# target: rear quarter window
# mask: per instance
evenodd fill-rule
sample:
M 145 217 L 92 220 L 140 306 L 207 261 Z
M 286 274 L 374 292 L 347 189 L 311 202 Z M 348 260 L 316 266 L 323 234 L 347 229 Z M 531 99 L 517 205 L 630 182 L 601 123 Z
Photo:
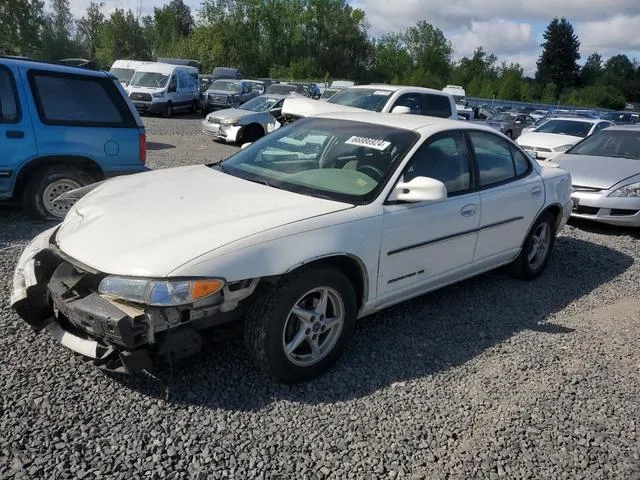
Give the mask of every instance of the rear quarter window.
M 449 97 L 443 95 L 431 94 L 423 94 L 422 110 L 424 115 L 445 118 L 451 117 L 452 113 Z
M 16 93 L 16 89 L 12 72 L 0 64 L 0 123 L 17 123 L 20 119 L 20 111 Z
M 55 72 L 31 71 L 29 75 L 30 82 L 41 121 L 46 124 L 53 125 L 85 126 L 126 127 L 135 127 L 136 123 L 122 94 L 110 79 L 98 77 L 69 74 L 62 74 Z

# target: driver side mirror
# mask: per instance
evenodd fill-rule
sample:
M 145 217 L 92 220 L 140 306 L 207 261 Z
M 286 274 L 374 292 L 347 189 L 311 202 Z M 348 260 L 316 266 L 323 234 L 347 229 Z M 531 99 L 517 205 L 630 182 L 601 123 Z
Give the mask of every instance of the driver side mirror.
M 404 114 L 409 114 L 411 113 L 411 109 L 409 107 L 405 106 L 395 106 L 391 111 L 391 113 Z
M 175 82 L 170 82 L 168 88 L 167 92 L 169 93 L 173 93 L 177 91 L 177 82 L 173 81 Z
M 415 203 L 420 202 L 439 202 L 447 199 L 447 190 L 444 183 L 433 178 L 427 177 L 416 177 L 407 183 L 401 182 L 396 185 L 391 193 L 389 200 Z

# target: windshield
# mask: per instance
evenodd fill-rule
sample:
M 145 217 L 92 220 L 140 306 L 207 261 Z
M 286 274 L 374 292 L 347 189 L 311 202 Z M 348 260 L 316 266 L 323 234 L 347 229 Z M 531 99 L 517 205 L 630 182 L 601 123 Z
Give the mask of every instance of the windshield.
M 263 96 L 258 96 L 248 101 L 240 106 L 241 109 L 246 110 L 257 112 L 263 112 L 268 110 L 274 106 L 279 99 Z
M 540 126 L 534 131 L 538 133 L 548 133 L 566 135 L 580 137 L 586 137 L 591 129 L 592 127 L 592 123 L 580 121 L 564 120 L 555 120 L 551 119 Z
M 588 137 L 576 145 L 566 152 L 567 154 L 595 156 L 618 157 L 640 160 L 640 132 L 620 130 L 610 130 L 606 129 Z
M 226 173 L 248 180 L 266 184 L 277 188 L 308 195 L 357 204 L 367 203 L 373 200 L 398 165 L 419 137 L 415 132 L 362 122 L 307 117 L 275 131 L 255 142 L 220 164 L 220 168 Z
M 337 104 L 364 109 L 377 112 L 381 112 L 386 104 L 392 92 L 388 90 L 381 90 L 358 88 L 356 89 L 347 89 L 337 93 L 326 101 L 329 103 Z
M 495 115 L 494 115 L 489 118 L 489 120 L 499 122 L 513 122 L 517 116 L 512 114 L 506 113 L 499 113 Z
M 169 74 L 158 73 L 154 72 L 143 72 L 137 71 L 133 76 L 130 84 L 131 86 L 152 87 L 156 87 L 161 88 L 165 87 L 169 79 Z
M 109 71 L 117 77 L 119 81 L 129 83 L 134 75 L 135 71 L 134 69 L 116 68 L 111 68 Z
M 219 91 L 226 91 L 234 93 L 238 93 L 242 90 L 240 82 L 232 80 L 216 80 L 210 85 L 209 89 Z
M 634 118 L 631 113 L 626 113 L 610 112 L 603 116 L 602 119 L 612 121 L 616 123 L 634 123 Z
M 279 84 L 275 84 L 269 86 L 266 93 L 278 94 L 282 94 L 284 95 L 289 94 L 297 90 L 295 86 Z
M 322 93 L 320 98 L 325 99 L 329 98 L 338 92 L 338 90 L 334 89 L 325 89 Z

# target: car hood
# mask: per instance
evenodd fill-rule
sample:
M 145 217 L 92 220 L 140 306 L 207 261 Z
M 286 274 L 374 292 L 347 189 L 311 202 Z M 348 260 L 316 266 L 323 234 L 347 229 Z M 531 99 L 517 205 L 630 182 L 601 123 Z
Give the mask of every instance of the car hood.
M 213 117 L 221 119 L 234 118 L 244 117 L 249 115 L 253 115 L 260 112 L 249 111 L 251 110 L 246 110 L 238 108 L 233 108 L 231 109 L 226 109 L 220 110 L 210 114 L 212 118 Z
M 549 133 L 533 132 L 529 132 L 519 137 L 517 141 L 518 145 L 553 148 L 569 144 L 574 144 L 583 139 L 581 137 L 572 136 L 566 135 Z
M 77 202 L 65 219 L 56 236 L 56 241 L 61 251 L 80 262 L 101 272 L 120 275 L 162 277 L 169 275 L 173 270 L 197 257 L 238 240 L 290 223 L 351 208 L 352 205 L 290 192 L 241 179 L 202 165 L 160 170 L 120 177 L 104 182 Z
M 240 95 L 240 92 L 233 92 L 225 90 L 217 90 L 210 89 L 206 90 L 207 95 L 208 94 L 221 95 L 232 96 L 236 95 Z
M 554 159 L 554 163 L 558 164 L 562 168 L 570 172 L 572 179 L 572 184 L 582 186 L 603 189 L 608 189 L 623 180 L 636 175 L 640 175 L 640 160 L 614 157 L 581 155 L 563 154 Z
M 304 117 L 318 114 L 338 112 L 343 112 L 360 113 L 368 110 L 326 102 L 328 101 L 321 102 L 296 93 L 291 93 L 284 101 L 282 108 L 282 114 L 298 117 Z

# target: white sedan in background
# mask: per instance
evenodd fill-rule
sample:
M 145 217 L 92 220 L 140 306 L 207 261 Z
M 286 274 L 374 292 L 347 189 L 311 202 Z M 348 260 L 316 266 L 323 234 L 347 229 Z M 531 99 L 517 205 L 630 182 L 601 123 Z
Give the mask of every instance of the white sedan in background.
M 575 144 L 581 140 L 596 132 L 614 125 L 612 122 L 597 119 L 574 117 L 558 117 L 549 120 L 530 132 L 524 133 L 515 141 L 535 159 L 548 161 L 565 152 Z
M 489 127 L 418 115 L 395 115 L 361 112 L 328 114 L 305 118 L 263 137 L 221 163 L 159 170 L 115 178 L 62 196 L 79 199 L 61 224 L 41 234 L 26 247 L 16 267 L 11 305 L 36 331 L 45 328 L 62 344 L 105 369 L 127 372 L 151 368 L 155 360 L 195 354 L 204 345 L 203 331 L 228 322 L 243 321 L 245 343 L 257 367 L 280 382 L 293 383 L 314 378 L 335 362 L 349 341 L 357 319 L 438 288 L 505 265 L 519 278 L 530 280 L 540 275 L 549 261 L 557 232 L 564 226 L 571 212 L 570 175 L 561 168 L 543 167 L 529 158 L 513 141 Z

